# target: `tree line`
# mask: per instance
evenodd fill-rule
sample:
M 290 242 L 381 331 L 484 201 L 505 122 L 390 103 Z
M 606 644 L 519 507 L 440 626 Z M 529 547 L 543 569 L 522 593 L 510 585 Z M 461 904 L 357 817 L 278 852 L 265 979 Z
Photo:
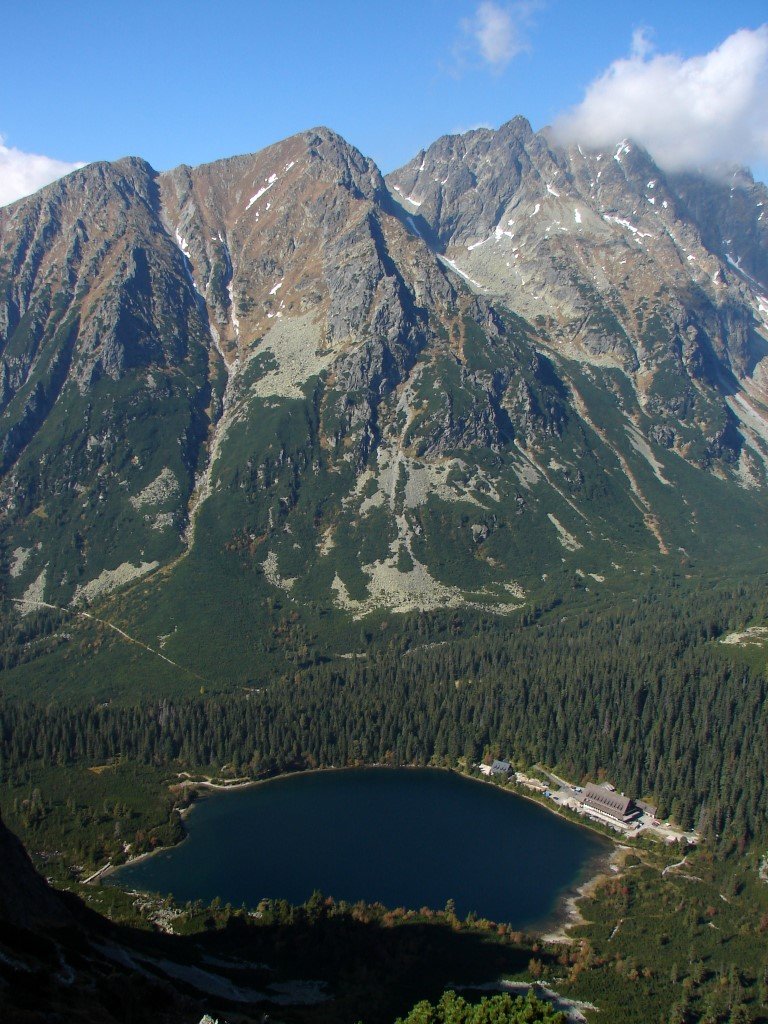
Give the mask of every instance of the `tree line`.
M 527 620 L 519 629 L 505 633 L 490 630 L 420 646 L 418 624 L 410 631 L 411 647 L 399 641 L 372 650 L 367 658 L 312 665 L 280 676 L 263 688 L 168 700 L 138 701 L 134 706 L 45 704 L 15 700 L 0 701 L 0 769 L 11 781 L 21 782 L 30 766 L 99 763 L 118 758 L 146 765 L 233 771 L 257 777 L 306 768 L 374 763 L 453 766 L 489 755 L 508 757 L 522 767 L 542 763 L 579 780 L 607 778 L 628 794 L 655 799 L 663 816 L 670 815 L 684 827 L 699 827 L 708 837 L 742 845 L 766 833 L 766 775 L 768 771 L 768 686 L 763 669 L 716 643 L 725 623 L 713 600 L 687 603 L 655 591 L 629 601 L 627 605 Z

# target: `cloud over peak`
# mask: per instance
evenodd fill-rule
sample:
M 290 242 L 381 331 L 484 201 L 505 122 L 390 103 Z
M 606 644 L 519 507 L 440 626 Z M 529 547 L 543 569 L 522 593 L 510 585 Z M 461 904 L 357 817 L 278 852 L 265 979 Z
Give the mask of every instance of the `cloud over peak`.
M 630 55 L 615 61 L 588 87 L 581 103 L 558 119 L 553 128 L 559 141 L 599 147 L 629 136 L 642 144 L 662 167 L 671 170 L 706 167 L 724 163 L 765 163 L 768 155 L 768 23 L 756 29 L 743 29 L 735 32 L 709 53 L 688 58 L 656 52 L 646 30 L 635 30 Z
M 504 70 L 514 57 L 529 48 L 525 31 L 538 4 L 538 0 L 520 0 L 516 3 L 504 5 L 488 0 L 483 0 L 476 9 L 473 17 L 461 21 L 465 42 L 486 67 L 497 73 Z
M 80 163 L 69 163 L 42 155 L 28 153 L 5 145 L 5 139 L 0 134 L 0 206 L 4 206 L 18 199 L 31 194 L 60 177 L 84 165 Z

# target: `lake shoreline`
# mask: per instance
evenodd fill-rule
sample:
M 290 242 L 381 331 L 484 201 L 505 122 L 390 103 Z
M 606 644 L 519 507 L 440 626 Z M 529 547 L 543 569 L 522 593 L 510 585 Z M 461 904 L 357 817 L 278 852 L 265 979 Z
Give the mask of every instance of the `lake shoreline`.
M 562 909 L 553 919 L 549 930 L 540 934 L 539 938 L 547 943 L 570 944 L 577 940 L 569 934 L 572 929 L 589 923 L 579 904 L 584 900 L 591 898 L 602 884 L 610 878 L 621 877 L 624 861 L 631 848 L 623 846 L 617 843 L 606 863 L 602 865 L 596 874 L 590 876 L 576 888 L 572 894 L 564 897 Z
M 520 798 L 536 805 L 560 819 L 600 837 L 616 846 L 621 845 L 619 838 L 609 835 L 590 820 L 586 818 L 577 820 L 563 813 L 563 808 L 519 789 L 498 785 L 483 775 L 477 776 L 461 769 L 430 765 L 389 765 L 381 763 L 362 765 L 328 766 L 284 772 L 264 778 L 247 780 L 230 784 L 213 783 L 209 780 L 198 782 L 188 779 L 178 785 L 191 788 L 201 788 L 207 790 L 197 798 L 203 799 L 216 793 L 243 790 L 284 779 L 330 772 L 362 771 L 378 769 L 397 770 L 432 770 L 457 775 L 470 781 L 492 786 L 499 791 Z M 195 800 L 180 812 L 182 817 L 189 813 L 198 801 Z
M 421 771 L 426 768 L 463 778 L 470 782 L 483 783 L 499 791 L 535 804 L 564 821 L 587 830 L 590 834 L 599 836 L 613 848 L 597 857 L 587 870 L 589 874 L 577 886 L 558 897 L 557 906 L 540 924 L 527 930 L 529 934 L 547 942 L 568 943 L 574 941 L 568 934 L 568 930 L 586 922 L 578 904 L 592 893 L 613 872 L 615 877 L 619 870 L 617 859 L 623 860 L 619 842 L 585 823 L 571 820 L 558 809 L 530 795 L 509 787 L 497 785 L 490 780 L 461 770 L 434 766 L 369 764 L 353 766 L 333 766 L 286 772 L 260 779 L 247 779 L 229 784 L 206 779 L 197 782 L 186 773 L 179 783 L 172 784 L 171 789 L 194 789 L 198 791 L 193 799 L 185 806 L 177 809 L 182 820 L 189 816 L 199 803 L 214 795 L 229 792 L 238 792 L 277 781 L 330 772 L 349 772 L 382 769 Z M 88 884 L 100 884 L 123 868 L 135 865 L 159 854 L 176 849 L 190 837 L 187 830 L 179 842 L 169 846 L 161 846 L 129 858 L 120 865 L 109 864 L 92 876 Z

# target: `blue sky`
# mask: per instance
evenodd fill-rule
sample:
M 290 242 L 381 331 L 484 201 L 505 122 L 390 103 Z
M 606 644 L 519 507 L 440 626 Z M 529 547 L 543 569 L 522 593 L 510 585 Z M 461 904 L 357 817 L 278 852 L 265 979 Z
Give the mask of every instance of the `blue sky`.
M 257 2 L 238 0 L 136 0 L 129 4 L 105 0 L 38 0 L 7 5 L 3 17 L 5 43 L 0 68 L 0 128 L 4 154 L 40 154 L 66 162 L 116 158 L 125 154 L 141 155 L 158 169 L 256 150 L 294 132 L 322 123 L 332 127 L 389 171 L 442 134 L 484 124 L 495 126 L 522 112 L 538 130 L 582 102 L 587 90 L 619 60 L 635 55 L 626 92 L 633 92 L 633 74 L 652 81 L 653 61 L 662 78 L 649 84 L 649 103 L 664 120 L 668 83 L 688 79 L 689 60 L 709 54 L 740 29 L 758 30 L 768 17 L 765 1 L 713 5 L 686 1 L 636 4 L 613 0 L 527 0 L 523 2 L 436 0 L 375 4 L 348 0 Z M 752 89 L 767 110 L 768 28 L 751 58 Z M 745 149 L 754 170 L 764 179 L 768 170 L 768 125 L 765 114 L 751 134 L 764 132 L 763 152 Z M 614 67 L 603 100 L 613 107 Z M 745 62 L 738 47 L 732 56 L 736 76 Z M 725 125 L 729 153 L 740 150 Z M 678 117 L 685 117 L 685 95 L 681 96 Z M 721 116 L 746 118 L 742 109 Z

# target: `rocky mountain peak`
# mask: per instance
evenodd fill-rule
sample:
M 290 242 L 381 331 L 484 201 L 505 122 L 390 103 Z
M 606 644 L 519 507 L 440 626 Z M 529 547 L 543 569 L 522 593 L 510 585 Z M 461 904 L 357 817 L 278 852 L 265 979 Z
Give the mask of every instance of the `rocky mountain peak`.
M 209 320 L 228 364 L 243 355 L 243 345 L 262 337 L 275 321 L 294 316 L 324 314 L 332 297 L 339 299 L 326 274 L 337 270 L 332 250 L 346 230 L 371 236 L 370 216 L 380 217 L 386 189 L 377 167 L 339 136 L 323 127 L 291 137 L 254 155 L 216 162 L 194 169 L 182 167 L 159 177 L 164 222 L 189 263 L 195 287 L 208 308 Z M 334 336 L 339 330 L 338 315 L 333 317 L 329 330 Z
M 731 416 L 738 415 L 722 397 L 720 379 L 735 374 L 758 403 L 765 403 L 759 362 L 768 304 L 761 292 L 767 248 L 760 190 L 743 177 L 721 185 L 700 176 L 669 176 L 656 166 L 648 152 L 627 139 L 604 151 L 556 146 L 549 131 L 534 134 L 516 120 L 495 132 L 487 130 L 436 142 L 422 157 L 389 176 L 389 185 L 405 210 L 415 209 L 434 231 L 434 242 L 479 293 L 498 297 L 539 326 L 542 343 L 567 356 L 602 364 L 610 362 L 631 376 L 641 407 L 668 419 L 676 451 L 690 450 L 679 429 L 679 410 L 721 405 L 722 439 Z M 452 171 L 440 171 L 441 160 Z M 680 406 L 681 393 L 690 397 Z
M 766 250 L 762 186 L 664 174 L 643 149 L 625 139 L 602 151 L 557 144 L 516 117 L 501 127 L 442 137 L 385 181 L 373 162 L 326 127 L 313 128 L 251 154 L 157 174 L 140 160 L 91 166 L 0 213 L 0 546 L 9 598 L 26 615 L 44 602 L 76 611 L 142 585 L 139 620 L 150 606 L 166 637 L 184 636 L 175 609 L 224 580 L 256 609 L 275 593 L 299 610 L 320 600 L 328 614 L 363 617 L 382 607 L 403 611 L 469 606 L 504 615 L 565 564 L 604 578 L 606 566 L 697 547 L 717 529 L 702 498 L 716 480 L 740 522 L 754 522 L 768 484 L 768 302 L 761 284 Z

